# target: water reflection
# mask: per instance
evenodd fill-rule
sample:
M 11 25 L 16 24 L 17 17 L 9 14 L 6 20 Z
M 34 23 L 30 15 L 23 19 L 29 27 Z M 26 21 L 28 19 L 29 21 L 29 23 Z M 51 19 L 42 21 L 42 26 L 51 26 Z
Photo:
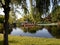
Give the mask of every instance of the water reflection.
M 52 38 L 53 37 L 48 31 L 46 28 L 42 28 L 41 30 L 36 30 L 36 32 L 34 33 L 28 32 L 30 30 L 27 30 L 27 32 L 24 32 L 25 31 L 20 28 L 18 28 L 14 29 L 13 27 L 13 32 L 12 30 L 11 35 L 24 36 L 30 36 L 37 37 L 41 37 Z
M 56 38 L 60 38 L 60 26 L 52 26 L 51 30 L 47 30 Z

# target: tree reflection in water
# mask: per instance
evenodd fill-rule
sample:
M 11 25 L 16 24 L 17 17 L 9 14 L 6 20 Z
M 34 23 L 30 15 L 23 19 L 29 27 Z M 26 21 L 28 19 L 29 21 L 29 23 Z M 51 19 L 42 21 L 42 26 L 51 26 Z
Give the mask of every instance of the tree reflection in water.
M 60 38 L 60 30 L 59 26 L 35 26 L 30 28 L 28 27 L 24 27 L 16 28 L 16 30 L 13 30 L 11 33 L 11 35 L 19 35 L 28 36 L 41 37 L 46 37 L 51 38 L 52 37 L 56 38 Z

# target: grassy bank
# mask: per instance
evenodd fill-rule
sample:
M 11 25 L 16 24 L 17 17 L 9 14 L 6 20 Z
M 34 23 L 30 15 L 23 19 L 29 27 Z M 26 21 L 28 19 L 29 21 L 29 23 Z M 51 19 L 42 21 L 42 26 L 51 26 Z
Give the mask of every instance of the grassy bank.
M 10 36 L 9 34 L 9 45 L 60 45 L 60 39 L 50 38 L 40 38 L 30 37 L 18 36 Z M 4 35 L 0 34 L 0 45 L 3 45 L 3 36 Z

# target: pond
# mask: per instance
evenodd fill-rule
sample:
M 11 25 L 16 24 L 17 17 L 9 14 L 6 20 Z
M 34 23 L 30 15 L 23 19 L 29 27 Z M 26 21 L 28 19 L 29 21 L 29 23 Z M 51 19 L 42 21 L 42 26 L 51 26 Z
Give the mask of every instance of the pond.
M 55 37 L 55 38 L 60 38 L 60 28 L 58 28 L 57 26 L 46 26 L 41 28 L 41 29 L 40 28 L 35 30 L 32 28 L 31 29 L 27 27 L 27 28 L 25 28 L 23 29 L 23 28 L 18 28 L 17 26 L 16 28 L 13 28 L 13 30 L 11 31 L 11 35 L 15 35 L 15 36 L 32 36 L 32 37 L 44 37 L 44 38 L 54 38 Z M 32 29 L 32 30 L 31 30 Z

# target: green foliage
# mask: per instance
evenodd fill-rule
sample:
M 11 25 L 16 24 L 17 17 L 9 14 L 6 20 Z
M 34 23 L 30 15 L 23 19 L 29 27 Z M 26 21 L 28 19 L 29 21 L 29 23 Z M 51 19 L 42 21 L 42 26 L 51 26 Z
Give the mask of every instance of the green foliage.
M 23 29 L 24 32 L 28 32 L 27 31 L 31 33 L 37 33 L 35 32 L 43 28 L 41 27 L 43 26 L 33 26 L 31 27 L 27 27 L 29 28 L 23 27 L 19 27 L 22 29 Z
M 16 5 L 18 9 L 18 5 L 22 7 L 21 9 L 23 9 L 25 14 L 26 14 L 28 10 L 27 7 L 26 0 L 11 0 L 11 4 L 15 4 L 15 7 Z M 20 7 L 19 6 L 19 8 L 20 8 Z
M 56 38 L 60 38 L 60 34 L 59 36 L 60 32 L 60 27 L 58 26 L 52 26 L 51 25 L 50 30 L 49 32 Z
M 0 23 L 3 23 L 4 19 L 2 18 L 0 18 Z
M 10 24 L 11 24 L 15 21 L 15 17 L 14 17 L 11 15 L 9 15 L 9 21 L 8 19 L 9 23 Z
M 0 23 L 3 23 L 4 21 L 4 16 L 2 15 L 0 15 Z
M 20 4 L 22 0 L 11 0 L 11 4 L 12 3 Z
M 53 11 L 51 14 L 52 20 L 51 18 L 52 22 L 56 22 L 60 21 L 60 6 L 57 6 Z
M 1 24 L 0 22 L 0 33 L 3 33 L 3 28 L 4 30 L 3 26 L 2 22 Z
M 48 6 L 50 5 L 50 1 L 48 0 L 36 0 L 36 7 L 40 13 L 43 13 L 43 9 L 44 7 L 42 6 L 45 6 L 45 7 L 48 12 Z M 45 5 L 46 2 L 46 6 Z

